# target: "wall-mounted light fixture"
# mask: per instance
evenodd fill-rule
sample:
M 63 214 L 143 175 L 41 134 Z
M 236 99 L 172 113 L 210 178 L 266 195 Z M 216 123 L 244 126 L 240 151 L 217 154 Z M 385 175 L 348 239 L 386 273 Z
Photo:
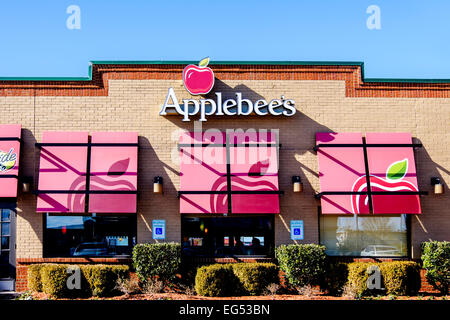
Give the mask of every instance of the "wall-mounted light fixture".
M 31 191 L 31 187 L 33 180 L 33 178 L 31 177 L 22 177 L 21 180 L 22 188 L 22 192 L 25 193 L 30 193 Z
M 293 192 L 298 193 L 302 192 L 303 190 L 303 184 L 302 184 L 300 176 L 293 176 L 292 178 L 293 188 Z
M 159 176 L 155 176 L 157 177 L 154 177 L 153 192 L 161 194 L 163 191 L 163 178 Z
M 436 177 L 432 177 L 431 180 L 431 185 L 434 186 L 434 194 L 443 194 L 444 192 L 444 187 L 442 183 L 441 182 L 440 178 Z

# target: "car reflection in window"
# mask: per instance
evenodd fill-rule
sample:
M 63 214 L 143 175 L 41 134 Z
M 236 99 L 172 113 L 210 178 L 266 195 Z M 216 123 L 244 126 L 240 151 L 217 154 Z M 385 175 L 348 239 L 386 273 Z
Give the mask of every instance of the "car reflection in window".
M 361 251 L 361 256 L 397 256 L 401 254 L 400 250 L 397 248 L 392 246 L 378 245 L 370 245 L 365 248 L 365 249 Z
M 100 242 L 92 242 L 90 243 L 83 243 L 79 245 L 75 248 L 73 248 L 73 251 L 72 256 L 104 256 L 108 255 L 108 249 L 106 245 L 106 243 Z

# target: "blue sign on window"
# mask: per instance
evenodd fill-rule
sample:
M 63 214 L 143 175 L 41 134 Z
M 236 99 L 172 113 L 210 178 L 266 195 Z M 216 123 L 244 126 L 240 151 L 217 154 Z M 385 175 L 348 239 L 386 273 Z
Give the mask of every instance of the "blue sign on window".
M 291 220 L 290 226 L 291 228 L 291 239 L 294 240 L 303 240 L 304 238 L 304 233 L 303 220 Z
M 162 240 L 160 239 L 165 239 L 166 221 L 164 220 L 154 220 L 152 221 L 153 239 L 157 239 Z

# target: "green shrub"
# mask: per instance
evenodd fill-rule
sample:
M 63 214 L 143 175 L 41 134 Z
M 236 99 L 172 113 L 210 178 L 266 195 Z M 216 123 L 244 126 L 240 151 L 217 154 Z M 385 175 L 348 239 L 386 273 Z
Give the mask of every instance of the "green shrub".
M 88 293 L 93 296 L 98 296 L 100 297 L 109 296 L 117 292 L 116 285 L 118 279 L 124 279 L 129 277 L 129 267 L 125 265 L 82 265 L 81 268 L 82 273 L 85 280 L 83 283 L 88 286 L 88 290 L 83 291 Z
M 133 264 L 140 281 L 144 283 L 150 278 L 157 277 L 164 281 L 170 281 L 174 279 L 179 271 L 181 263 L 181 247 L 179 243 L 159 243 L 157 244 L 139 244 L 134 247 L 132 257 L 133 255 Z
M 27 284 L 28 290 L 35 292 L 42 292 L 42 291 L 41 270 L 44 265 L 45 267 L 45 264 L 32 264 L 27 267 Z
M 259 295 L 263 293 L 266 289 L 269 284 L 274 283 L 279 283 L 279 277 L 278 268 L 275 264 L 271 263 L 236 263 L 232 264 L 233 272 L 239 281 L 241 290 L 243 294 L 252 295 Z
M 419 291 L 421 286 L 420 269 L 421 269 L 420 265 L 415 262 L 409 261 L 398 261 L 394 262 L 384 262 L 379 265 L 383 279 L 384 286 L 388 295 L 416 295 Z
M 198 268 L 195 280 L 195 289 L 198 294 L 202 296 L 218 297 L 223 296 L 230 296 L 235 295 L 241 292 L 241 288 L 239 288 L 239 282 L 235 275 L 231 264 L 212 264 L 214 265 L 205 266 Z
M 380 263 L 362 262 L 355 262 L 348 264 L 348 277 L 347 286 L 353 288 L 355 296 L 358 297 L 373 295 L 377 295 L 383 292 L 381 290 L 371 289 L 368 288 L 367 283 L 369 276 L 374 271 L 370 271 L 370 266 L 376 266 L 380 269 Z M 380 279 L 380 287 L 382 287 L 382 279 Z
M 449 291 L 450 279 L 450 242 L 444 241 L 431 241 L 422 243 L 422 254 L 423 268 L 426 269 L 426 277 L 429 283 L 443 294 L 447 295 Z
M 117 279 L 121 278 L 123 279 L 129 277 L 129 267 L 125 265 L 77 265 L 55 264 L 42 264 L 30 266 L 28 273 L 28 286 L 30 290 L 37 291 L 40 289 L 43 292 L 57 298 L 70 298 L 96 296 L 108 296 L 113 294 L 116 290 Z M 80 289 L 69 289 L 67 283 L 68 278 L 73 274 L 67 270 L 70 269 L 80 268 Z M 40 271 L 38 276 L 37 274 L 38 269 Z
M 413 295 L 417 294 L 421 286 L 420 273 L 420 267 L 417 263 L 410 261 L 395 261 L 393 262 L 383 262 L 379 263 L 363 262 L 356 262 L 348 264 L 348 280 L 347 284 L 355 290 L 356 297 L 385 294 L 394 295 Z M 367 287 L 368 277 L 374 273 L 370 269 L 371 266 L 377 266 L 379 269 L 381 277 L 380 282 L 380 288 L 370 289 Z
M 46 264 L 41 267 L 40 277 L 41 275 L 42 291 L 45 293 L 57 298 L 67 297 L 72 296 L 73 292 L 67 288 L 67 280 L 69 276 L 67 272 L 67 265 L 55 264 Z
M 329 262 L 326 267 L 326 271 L 321 280 L 320 285 L 321 289 L 327 291 L 331 295 L 338 296 L 342 294 L 348 278 L 348 267 L 347 263 L 337 262 Z
M 280 269 L 285 273 L 285 277 L 289 284 L 295 286 L 318 285 L 326 272 L 326 263 L 327 257 L 325 253 L 325 247 L 320 245 L 312 244 L 303 244 L 299 245 L 282 245 L 276 248 L 276 256 Z

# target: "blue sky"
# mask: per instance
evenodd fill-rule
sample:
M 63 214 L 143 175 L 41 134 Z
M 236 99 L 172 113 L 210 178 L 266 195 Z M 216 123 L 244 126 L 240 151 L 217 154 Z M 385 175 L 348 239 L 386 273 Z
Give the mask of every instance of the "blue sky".
M 365 61 L 365 76 L 372 78 L 450 78 L 450 0 L 370 0 L 263 1 L 244 0 L 210 1 L 152 1 L 48 0 L 32 1 L 17 0 L 0 2 L 0 27 L 2 31 L 0 57 L 0 77 L 72 76 L 76 77 L 87 76 L 89 60 L 199 60 L 207 55 L 213 60 L 290 60 L 313 61 Z M 365 24 L 370 15 L 365 12 L 370 5 L 377 5 L 380 9 L 381 30 L 369 30 Z M 72 30 L 66 28 L 66 21 L 71 15 L 65 12 L 70 5 L 78 5 L 81 11 L 81 28 Z

